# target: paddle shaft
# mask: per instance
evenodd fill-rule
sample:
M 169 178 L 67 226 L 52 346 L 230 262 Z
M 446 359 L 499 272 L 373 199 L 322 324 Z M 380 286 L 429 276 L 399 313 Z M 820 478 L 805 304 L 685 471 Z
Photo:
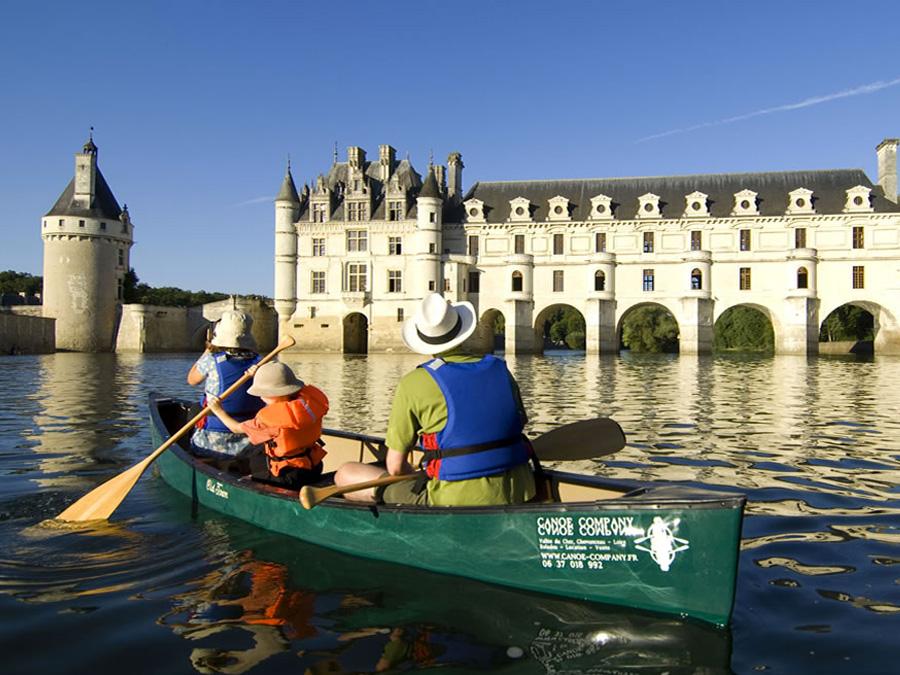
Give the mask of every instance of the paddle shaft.
M 78 500 L 57 516 L 57 519 L 67 521 L 106 520 L 119 505 L 149 465 L 166 450 L 212 411 L 207 405 L 202 410 L 147 457 L 140 462 L 105 482 Z M 294 345 L 296 340 L 287 335 L 279 343 L 274 350 L 261 359 L 256 366 L 260 366 L 276 357 L 280 352 Z M 224 399 L 233 393 L 253 376 L 246 371 L 238 380 L 224 391 L 219 398 Z
M 595 418 L 560 426 L 532 439 L 532 446 L 539 460 L 556 461 L 598 458 L 619 451 L 625 444 L 625 436 L 617 422 L 609 418 Z M 307 509 L 311 509 L 325 499 L 330 497 L 416 478 L 418 474 L 404 474 L 395 476 L 388 476 L 364 482 L 338 486 L 317 487 L 305 486 L 300 489 L 299 501 Z

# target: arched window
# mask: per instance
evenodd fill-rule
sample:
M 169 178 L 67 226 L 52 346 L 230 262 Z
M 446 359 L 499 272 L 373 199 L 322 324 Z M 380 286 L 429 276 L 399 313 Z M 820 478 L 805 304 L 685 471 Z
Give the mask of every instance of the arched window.
M 702 290 L 702 272 L 698 269 L 695 268 L 691 273 L 691 290 Z
M 797 285 L 798 289 L 808 289 L 808 270 L 804 267 L 800 267 L 797 271 Z
M 523 278 L 522 273 L 518 271 L 514 271 L 512 274 L 512 285 L 511 287 L 513 292 L 521 292 L 523 289 Z
M 598 270 L 595 274 L 594 285 L 594 291 L 605 291 L 605 274 L 602 270 Z

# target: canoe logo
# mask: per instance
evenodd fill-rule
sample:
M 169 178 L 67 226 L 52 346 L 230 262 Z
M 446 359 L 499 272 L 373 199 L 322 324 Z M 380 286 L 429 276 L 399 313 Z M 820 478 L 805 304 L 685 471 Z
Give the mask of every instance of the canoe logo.
M 676 554 L 689 548 L 689 542 L 685 539 L 676 538 L 671 531 L 679 525 L 681 519 L 675 519 L 671 526 L 660 517 L 656 516 L 653 521 L 645 536 L 635 540 L 635 548 L 650 553 L 651 557 L 659 566 L 663 572 L 668 572 Z M 639 545 L 645 542 L 649 542 L 649 547 Z
M 206 479 L 206 490 L 214 495 L 227 499 L 229 496 L 228 492 L 224 488 L 223 484 L 219 482 L 212 479 Z

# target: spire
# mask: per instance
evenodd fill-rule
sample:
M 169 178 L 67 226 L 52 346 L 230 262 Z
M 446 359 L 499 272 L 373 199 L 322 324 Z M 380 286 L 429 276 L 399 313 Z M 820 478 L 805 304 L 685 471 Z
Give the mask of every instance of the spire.
M 440 199 L 441 197 L 434 171 L 432 166 L 430 166 L 422 188 L 418 196 L 420 198 L 433 198 Z
M 295 204 L 301 203 L 291 174 L 290 162 L 290 158 L 288 154 L 286 174 L 279 192 L 276 198 L 276 201 L 288 201 Z
M 86 154 L 96 155 L 98 149 L 96 145 L 94 144 L 92 136 L 94 128 L 90 126 L 89 140 L 83 147 L 83 153 Z

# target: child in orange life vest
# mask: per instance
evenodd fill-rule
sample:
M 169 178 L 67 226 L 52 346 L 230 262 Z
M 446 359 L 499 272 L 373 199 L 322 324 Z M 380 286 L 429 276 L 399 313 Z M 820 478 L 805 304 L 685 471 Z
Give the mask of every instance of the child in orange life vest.
M 328 399 L 322 391 L 299 380 L 288 366 L 278 362 L 270 362 L 256 369 L 248 393 L 260 397 L 267 404 L 252 419 L 240 423 L 223 410 L 218 397 L 209 396 L 207 402 L 213 413 L 234 433 L 247 434 L 251 444 L 264 444 L 267 463 L 267 476 L 257 476 L 267 482 L 293 490 L 320 479 L 322 471 L 322 460 L 326 453 L 319 441 L 322 430 L 322 419 L 328 410 Z

